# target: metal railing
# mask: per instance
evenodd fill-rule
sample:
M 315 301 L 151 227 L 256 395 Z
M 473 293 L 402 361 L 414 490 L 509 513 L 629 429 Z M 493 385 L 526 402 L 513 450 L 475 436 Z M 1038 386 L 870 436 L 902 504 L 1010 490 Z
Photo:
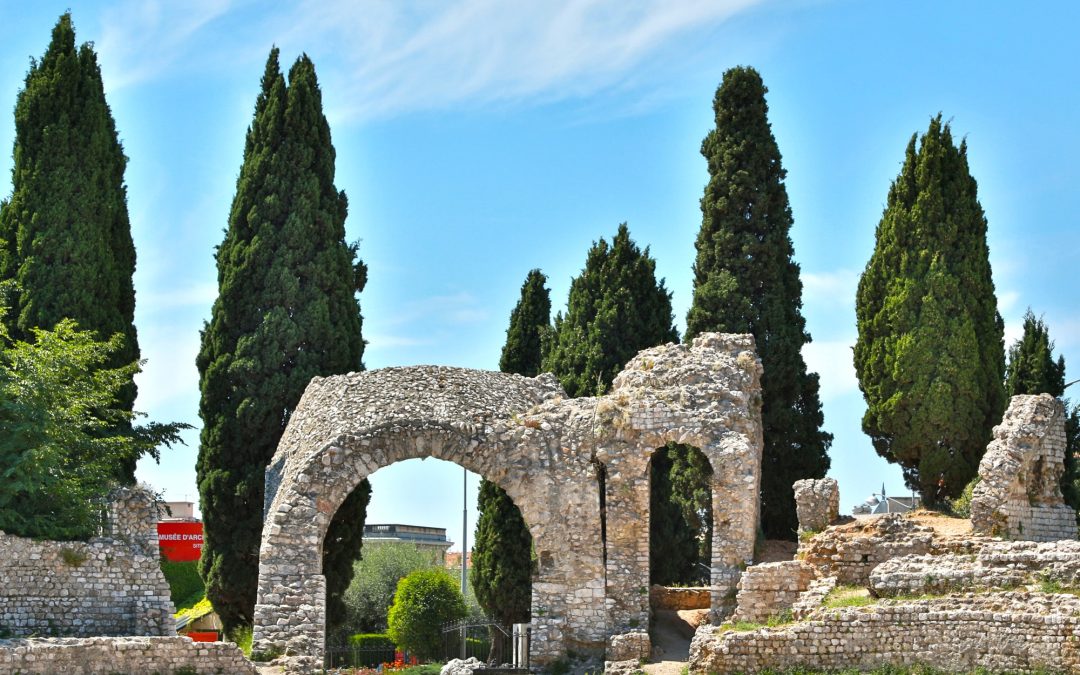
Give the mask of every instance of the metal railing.
M 492 618 L 469 618 L 444 624 L 443 629 L 443 657 L 448 660 L 458 658 L 462 659 L 475 658 L 487 664 L 489 669 L 498 669 L 501 673 L 528 669 L 529 665 L 528 653 L 530 632 L 529 624 L 516 624 L 511 627 L 505 626 Z

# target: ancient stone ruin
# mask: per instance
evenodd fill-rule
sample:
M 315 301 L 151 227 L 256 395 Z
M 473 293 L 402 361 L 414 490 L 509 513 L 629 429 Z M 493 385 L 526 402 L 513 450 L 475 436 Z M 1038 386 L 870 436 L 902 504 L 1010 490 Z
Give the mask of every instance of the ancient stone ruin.
M 972 525 L 976 532 L 1020 540 L 1047 541 L 1077 538 L 1076 513 L 1064 503 L 1060 489 L 1060 480 L 1064 470 L 1065 437 L 1064 426 L 1065 411 L 1062 402 L 1047 394 L 1013 396 L 1001 424 L 994 428 L 994 439 L 989 445 L 979 467 L 980 482 L 974 489 L 971 505 Z
M 325 636 L 325 579 L 321 571 L 322 543 L 330 520 L 347 495 L 375 470 L 409 458 L 435 457 L 456 463 L 500 485 L 520 508 L 533 538 L 539 566 L 532 585 L 532 662 L 542 664 L 563 655 L 567 650 L 648 653 L 649 589 L 649 471 L 652 452 L 671 441 L 698 447 L 712 464 L 713 529 L 711 591 L 714 608 L 734 590 L 743 567 L 751 562 L 758 519 L 758 497 L 762 434 L 760 419 L 760 364 L 750 335 L 704 334 L 688 345 L 670 344 L 640 352 L 615 379 L 609 395 L 569 400 L 551 374 L 528 379 L 517 375 L 443 367 L 392 368 L 312 380 L 295 411 L 267 472 L 266 507 L 253 647 L 256 652 L 285 655 L 292 669 L 321 668 Z
M 85 542 L 40 541 L 0 533 L 0 629 L 12 637 L 44 636 L 117 636 L 128 635 L 167 636 L 176 634 L 168 585 L 160 569 L 156 527 L 158 510 L 152 496 L 140 490 L 121 489 L 114 492 L 108 506 L 108 525 L 104 535 Z
M 169 588 L 160 566 L 157 533 L 158 508 L 153 496 L 143 490 L 122 488 L 111 493 L 102 534 L 86 542 L 39 541 L 0 533 L 0 673 L 46 674 L 67 673 L 256 673 L 254 667 L 233 643 L 193 643 L 188 637 L 177 637 Z
M 1014 397 L 980 467 L 981 481 L 972 502 L 972 523 L 979 532 L 965 531 L 966 521 L 951 518 L 949 526 L 921 524 L 908 515 L 886 514 L 835 524 L 801 541 L 796 560 L 750 566 L 740 580 L 735 620 L 720 627 L 700 626 L 691 645 L 689 672 L 719 674 L 807 668 L 822 670 L 927 665 L 950 672 L 968 672 L 980 668 L 993 672 L 1080 672 L 1080 549 L 1073 512 L 1064 505 L 1059 488 L 1064 448 L 1064 420 L 1061 402 L 1045 395 Z M 817 481 L 798 481 L 796 491 L 801 532 L 813 533 L 835 508 L 836 490 Z
M 822 479 L 805 479 L 796 481 L 793 486 L 799 530 L 800 534 L 813 533 L 823 530 L 839 517 L 839 489 L 837 481 L 831 478 Z

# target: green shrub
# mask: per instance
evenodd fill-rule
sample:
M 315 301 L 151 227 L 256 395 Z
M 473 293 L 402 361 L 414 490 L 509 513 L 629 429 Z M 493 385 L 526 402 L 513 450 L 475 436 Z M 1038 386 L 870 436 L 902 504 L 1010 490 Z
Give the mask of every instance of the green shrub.
M 978 475 L 967 484 L 959 496 L 954 499 L 947 500 L 947 504 L 950 512 L 954 515 L 964 518 L 970 518 L 971 514 L 971 502 L 974 487 L 981 481 Z
M 395 644 L 388 634 L 382 633 L 360 633 L 350 636 L 349 641 L 350 646 L 359 649 L 379 649 L 386 648 L 392 650 L 395 648 Z
M 201 577 L 198 571 L 198 561 L 182 562 L 172 562 L 163 559 L 160 564 L 162 571 L 169 586 L 171 599 L 178 612 L 197 603 L 205 594 L 205 588 Z
M 443 623 L 463 619 L 467 613 L 463 597 L 454 579 L 443 569 L 435 568 L 411 572 L 399 582 L 388 617 L 388 634 L 400 650 L 409 652 L 419 657 L 428 659 L 438 656 L 442 645 L 442 627 Z

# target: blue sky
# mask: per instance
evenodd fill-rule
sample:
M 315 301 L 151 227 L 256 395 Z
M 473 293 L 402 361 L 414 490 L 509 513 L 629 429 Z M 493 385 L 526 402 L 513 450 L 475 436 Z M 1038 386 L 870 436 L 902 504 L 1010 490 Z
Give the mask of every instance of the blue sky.
M 969 143 L 969 157 L 989 223 L 994 280 L 1009 342 L 1015 338 L 1026 306 L 1044 316 L 1074 379 L 1080 376 L 1080 322 L 1075 265 L 1080 257 L 1080 229 L 1077 225 L 1080 141 L 1080 48 L 1074 34 L 1080 7 L 1074 2 L 859 2 L 843 0 L 555 0 L 512 4 L 495 0 L 268 3 L 244 1 L 0 2 L 0 194 L 10 194 L 12 110 L 31 56 L 41 56 L 58 15 L 71 6 L 78 40 L 96 43 L 109 101 L 127 154 L 129 205 L 138 257 L 136 318 L 145 365 L 137 407 L 156 419 L 199 423 L 196 357 L 200 330 L 217 291 L 213 249 L 221 241 L 262 69 L 271 45 L 279 45 L 284 66 L 306 51 L 316 64 L 337 151 L 337 183 L 350 197 L 347 231 L 371 271 L 362 297 L 367 368 L 426 363 L 495 369 L 512 307 L 528 269 L 539 267 L 548 275 L 554 307 L 562 307 L 590 243 L 627 221 L 634 240 L 650 249 L 671 292 L 680 330 L 691 298 L 691 266 L 706 168 L 698 147 L 712 123 L 711 99 L 725 69 L 737 65 L 754 65 L 769 87 L 770 118 L 783 158 L 795 222 L 792 235 L 804 285 L 804 311 L 814 342 L 803 351 L 810 368 L 820 373 L 827 429 L 836 436 L 831 454 L 845 512 L 884 483 L 892 494 L 905 492 L 898 470 L 877 457 L 858 424 L 864 408 L 851 365 L 855 285 L 872 250 L 874 231 L 908 139 L 940 111 Z M 415 522 L 461 530 L 461 468 L 415 459 L 376 473 L 369 522 Z M 160 465 L 141 462 L 138 475 L 174 499 L 195 498 L 196 431 L 185 446 L 165 453 Z

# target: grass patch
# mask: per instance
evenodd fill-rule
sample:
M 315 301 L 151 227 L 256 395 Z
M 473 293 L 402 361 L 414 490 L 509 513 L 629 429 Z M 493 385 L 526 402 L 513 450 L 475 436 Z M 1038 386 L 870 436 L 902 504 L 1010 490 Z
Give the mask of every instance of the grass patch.
M 723 632 L 747 632 L 767 627 L 772 628 L 778 627 L 790 624 L 795 622 L 793 615 L 790 608 L 770 617 L 764 623 L 749 621 L 736 621 L 723 624 L 719 629 Z
M 422 665 L 410 666 L 395 672 L 407 675 L 439 675 L 443 664 L 424 664 Z
M 877 601 L 870 596 L 868 589 L 857 586 L 837 586 L 823 599 L 823 606 L 830 608 L 858 607 L 872 605 Z
M 174 614 L 174 618 L 179 619 L 185 617 L 189 617 L 193 620 L 209 613 L 213 611 L 212 605 L 208 599 L 204 597 L 191 606 L 183 609 Z
M 242 651 L 245 657 L 250 658 L 251 654 L 252 641 L 253 637 L 253 628 L 250 626 L 243 626 L 236 629 L 232 634 L 228 635 L 228 639 L 236 644 Z
M 1080 596 L 1080 588 L 1064 585 L 1060 581 L 1048 578 L 1041 578 L 1038 583 L 1038 590 L 1043 593 L 1050 594 L 1067 594 L 1076 596 Z
M 162 560 L 160 565 L 170 589 L 170 597 L 177 612 L 195 606 L 205 595 L 205 588 L 198 570 L 198 561 L 182 562 L 174 562 Z

